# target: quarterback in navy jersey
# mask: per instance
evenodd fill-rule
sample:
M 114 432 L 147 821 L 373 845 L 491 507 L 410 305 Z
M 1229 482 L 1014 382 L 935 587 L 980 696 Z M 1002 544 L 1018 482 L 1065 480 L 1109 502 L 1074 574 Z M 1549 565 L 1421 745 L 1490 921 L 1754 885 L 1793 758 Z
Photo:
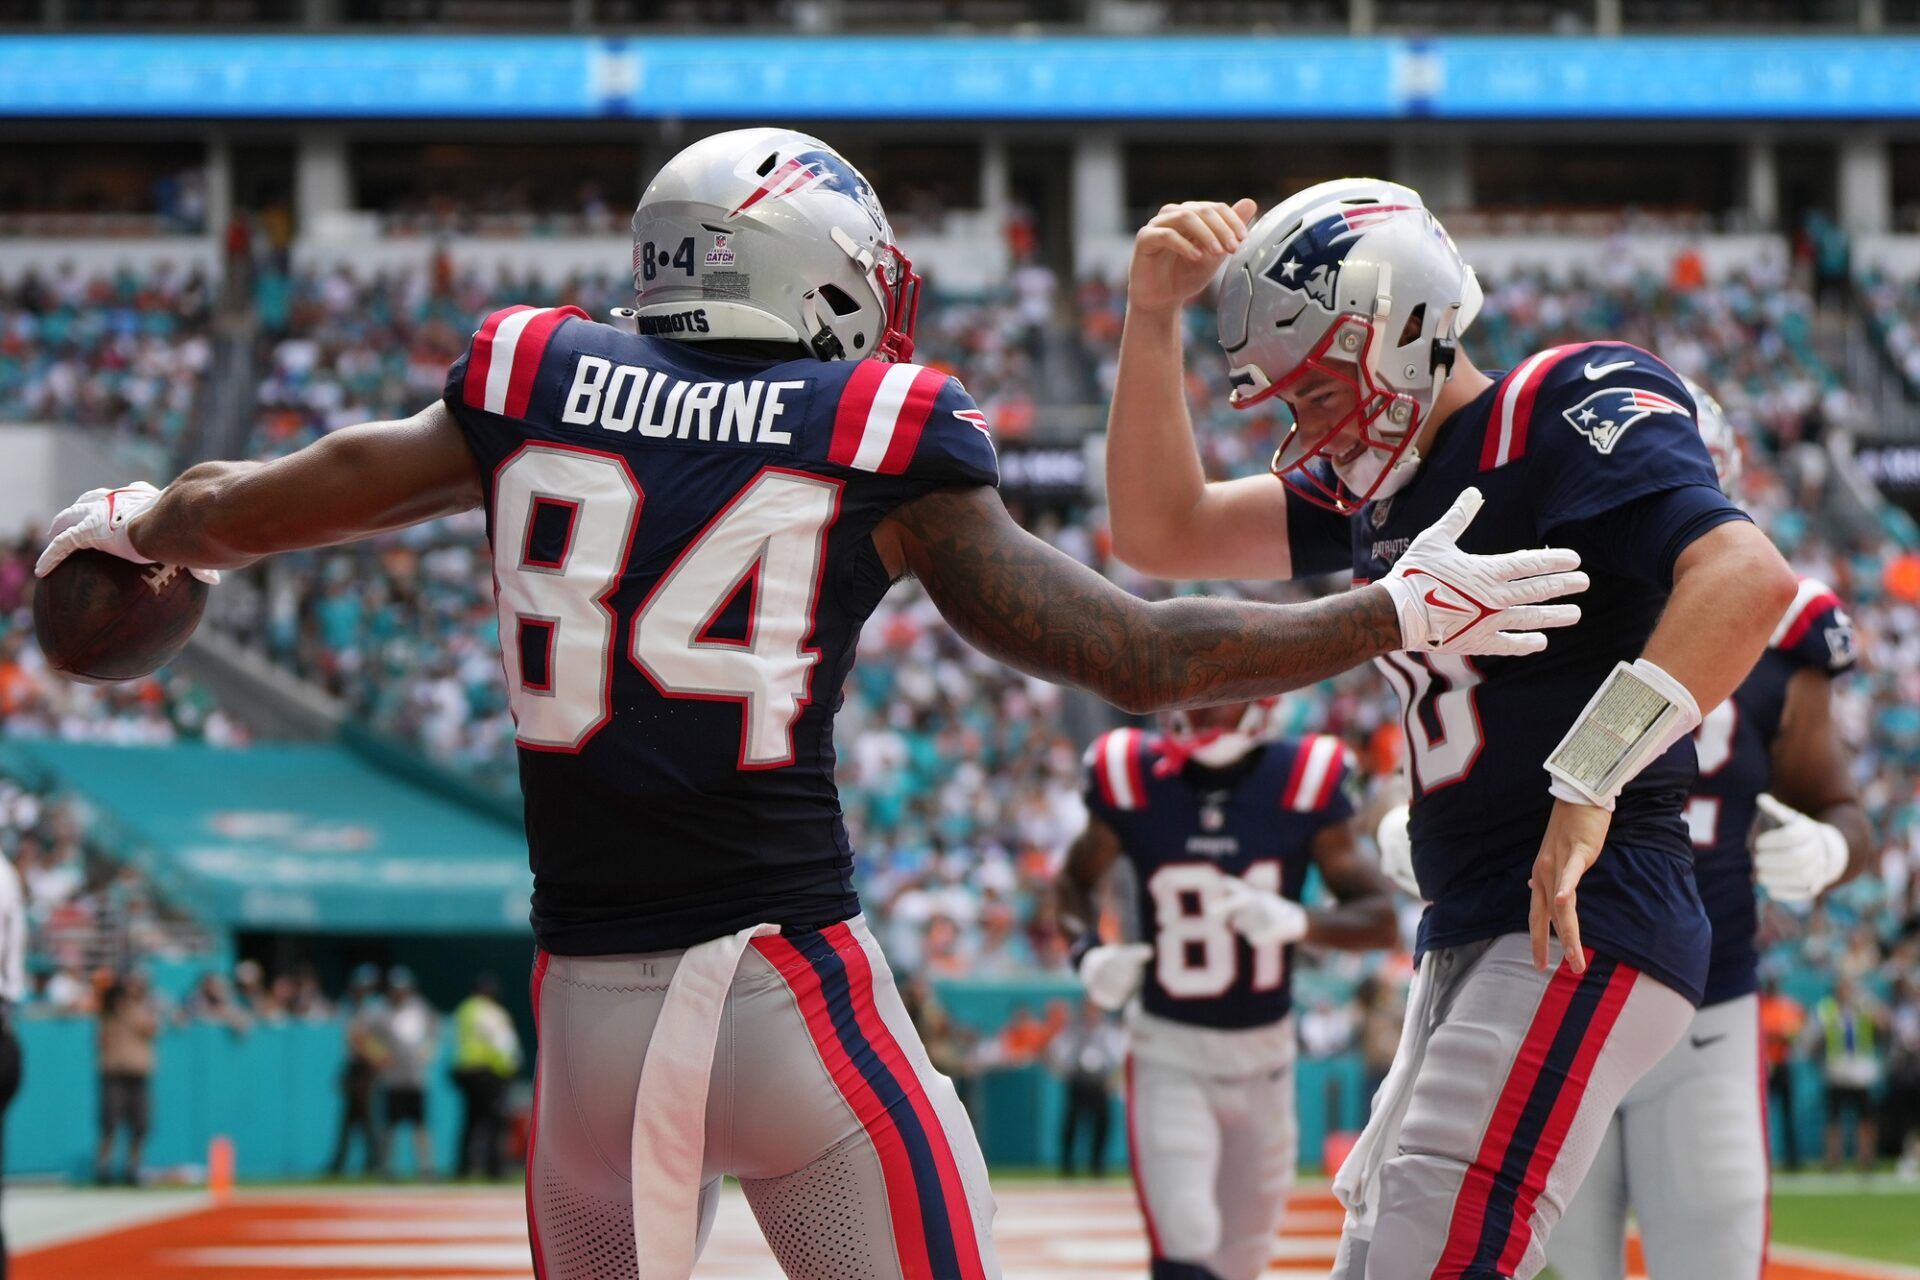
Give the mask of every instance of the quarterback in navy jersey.
M 1147 605 L 1018 528 L 999 501 L 988 422 L 955 378 L 910 363 L 919 284 L 867 179 L 821 140 L 785 129 L 747 129 L 708 136 L 679 153 L 650 182 L 632 219 L 635 305 L 607 326 L 572 308 L 509 307 L 484 319 L 437 402 L 407 420 L 351 426 L 275 463 L 201 463 L 170 485 L 91 490 L 58 517 L 38 573 L 83 547 L 209 576 L 277 551 L 337 543 L 456 512 L 485 509 L 508 695 L 516 723 L 534 887 L 534 1007 L 540 1040 L 528 1161 L 529 1230 L 538 1280 L 684 1280 L 696 1261 L 723 1175 L 736 1175 L 787 1270 L 810 1274 L 824 1249 L 862 1278 L 996 1276 L 984 1162 L 953 1088 L 929 1063 L 850 887 L 850 850 L 833 784 L 832 724 L 860 625 L 894 580 L 912 573 L 954 627 L 988 654 L 1140 712 L 1276 694 L 1403 646 L 1441 653 L 1535 650 L 1578 609 L 1544 602 L 1585 586 L 1564 550 L 1478 558 L 1456 548 L 1474 503 L 1463 499 L 1376 590 L 1288 609 L 1200 598 Z M 1457 592 L 1496 604 L 1466 619 L 1433 603 Z
M 1833 678 L 1852 668 L 1856 653 L 1852 625 L 1834 592 L 1816 580 L 1804 579 L 1757 665 L 1729 699 L 1705 716 L 1693 737 L 1700 771 L 1686 809 L 1697 883 L 1714 931 L 1702 1004 L 1684 1038 L 1628 1092 L 1612 1119 L 1598 1155 L 1553 1238 L 1549 1256 L 1559 1280 L 1626 1280 L 1626 1229 L 1629 1210 L 1638 1222 L 1647 1271 L 1653 1280 L 1762 1274 L 1768 1245 L 1769 1152 L 1759 1013 L 1756 883 L 1778 901 L 1802 903 L 1863 870 L 1874 846 L 1830 708 Z M 1728 494 L 1738 494 L 1739 445 L 1713 397 L 1692 386 L 1701 430 Z
M 1693 880 L 1684 807 L 1695 769 L 1689 733 L 1749 671 L 1793 594 L 1794 578 L 1776 550 L 1719 489 L 1686 386 L 1650 352 L 1604 340 L 1537 351 L 1506 372 L 1476 369 L 1463 345 L 1482 293 L 1450 237 L 1411 188 L 1373 179 L 1341 179 L 1295 194 L 1251 225 L 1253 202 L 1167 205 L 1137 237 L 1108 440 L 1109 501 L 1116 553 L 1146 573 L 1191 578 L 1298 576 L 1345 570 L 1359 586 L 1397 569 L 1417 529 L 1470 487 L 1486 502 L 1465 543 L 1487 552 L 1566 541 L 1593 579 L 1580 623 L 1556 634 L 1542 657 L 1389 655 L 1380 666 L 1400 697 L 1409 758 L 1413 863 L 1429 906 L 1420 926 L 1417 975 L 1399 1058 L 1334 1189 L 1349 1210 L 1335 1276 L 1387 1280 L 1416 1275 L 1476 1280 L 1537 1275 L 1561 1208 L 1595 1156 L 1601 1116 L 1680 1038 L 1704 992 L 1710 929 Z M 1207 484 L 1184 401 L 1179 310 L 1218 276 L 1218 325 L 1235 406 L 1283 403 L 1290 415 L 1269 476 Z M 1473 614 L 1479 603 L 1438 591 L 1429 598 Z
M 1340 740 L 1326 734 L 1272 741 L 1275 706 L 1259 701 L 1176 714 L 1165 735 L 1121 728 L 1101 736 L 1086 752 L 1088 827 L 1072 846 L 1058 882 L 1058 897 L 1089 998 L 1108 1008 L 1127 1008 L 1127 1110 L 1133 1175 L 1150 1242 L 1153 1280 L 1253 1280 L 1266 1269 L 1297 1161 L 1291 966 L 1296 942 L 1350 949 L 1387 948 L 1398 938 L 1390 883 L 1356 850 L 1348 785 L 1351 766 Z M 1091 931 L 1098 887 L 1123 861 L 1131 874 L 1138 940 L 1105 944 Z M 1336 904 L 1309 911 L 1299 904 L 1310 869 L 1317 867 Z

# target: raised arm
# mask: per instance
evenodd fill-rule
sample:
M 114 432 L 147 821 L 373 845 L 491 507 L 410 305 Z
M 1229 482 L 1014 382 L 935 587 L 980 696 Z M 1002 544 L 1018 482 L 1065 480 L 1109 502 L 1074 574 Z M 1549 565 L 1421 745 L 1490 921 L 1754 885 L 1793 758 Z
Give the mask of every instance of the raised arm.
M 1165 206 L 1136 237 L 1116 382 L 1109 413 L 1106 461 L 1110 522 L 1116 556 L 1139 571 L 1167 579 L 1267 579 L 1295 577 L 1285 487 L 1270 474 L 1208 484 L 1198 454 L 1185 393 L 1181 315 L 1186 302 L 1205 288 L 1244 235 L 1255 208 L 1250 199 L 1233 206 L 1204 201 Z
M 478 507 L 482 500 L 481 476 L 459 428 L 445 404 L 436 402 L 409 419 L 361 424 L 335 431 L 294 454 L 270 462 L 210 461 L 191 467 L 127 521 L 121 533 L 141 559 L 202 569 L 236 568 L 273 553 L 335 544 Z M 88 522 L 113 521 L 111 496 L 100 500 L 85 498 L 61 517 L 79 513 L 79 519 L 55 538 L 39 569 L 43 573 L 76 546 L 99 545 L 101 532 Z

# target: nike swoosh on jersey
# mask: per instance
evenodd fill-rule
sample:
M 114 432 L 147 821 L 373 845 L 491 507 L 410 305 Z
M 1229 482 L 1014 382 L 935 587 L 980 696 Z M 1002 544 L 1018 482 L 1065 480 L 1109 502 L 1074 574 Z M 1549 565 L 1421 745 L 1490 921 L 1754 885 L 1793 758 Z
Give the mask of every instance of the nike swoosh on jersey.
M 1693 1036 L 1690 1040 L 1693 1048 L 1697 1050 L 1703 1049 L 1726 1038 L 1727 1032 L 1705 1037 Z
M 1584 366 L 1584 376 L 1589 380 L 1598 380 L 1612 373 L 1634 366 L 1635 362 L 1630 359 L 1599 365 L 1589 362 Z

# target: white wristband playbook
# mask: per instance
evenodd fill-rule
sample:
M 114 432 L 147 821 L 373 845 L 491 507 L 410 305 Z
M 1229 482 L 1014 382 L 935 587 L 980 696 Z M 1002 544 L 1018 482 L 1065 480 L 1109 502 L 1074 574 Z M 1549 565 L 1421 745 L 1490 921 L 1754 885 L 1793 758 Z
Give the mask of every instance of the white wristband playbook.
M 1548 758 L 1545 768 L 1553 780 L 1549 789 L 1556 798 L 1613 810 L 1616 798 L 1625 785 L 1700 723 L 1701 713 L 1689 689 L 1657 665 L 1643 658 L 1632 663 L 1618 662 Z

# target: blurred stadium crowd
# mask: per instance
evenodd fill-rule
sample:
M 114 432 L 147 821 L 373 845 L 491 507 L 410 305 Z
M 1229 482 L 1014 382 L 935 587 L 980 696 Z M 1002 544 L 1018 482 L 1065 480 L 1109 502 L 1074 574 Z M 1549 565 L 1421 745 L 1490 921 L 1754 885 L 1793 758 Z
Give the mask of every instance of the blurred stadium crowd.
M 1859 624 L 1862 666 L 1839 684 L 1840 713 L 1869 812 L 1885 839 L 1881 875 L 1848 886 L 1806 914 L 1767 908 L 1768 967 L 1811 1004 L 1841 974 L 1887 996 L 1920 1064 L 1920 996 L 1894 979 L 1920 970 L 1920 552 L 1891 514 L 1885 535 L 1852 537 L 1817 517 L 1828 472 L 1821 437 L 1863 413 L 1811 342 L 1814 298 L 1785 271 L 1711 281 L 1685 253 L 1661 276 L 1622 272 L 1567 287 L 1527 273 L 1496 281 L 1472 336 L 1481 366 L 1501 368 L 1546 345 L 1604 334 L 1647 347 L 1713 388 L 1747 436 L 1747 503 L 1800 571 L 1834 585 Z M 909 583 L 887 598 L 867 627 L 839 723 L 841 782 L 865 899 L 897 969 L 921 979 L 1062 973 L 1066 964 L 1047 889 L 1054 866 L 1083 823 L 1079 748 L 1106 721 L 1072 695 L 1006 671 L 962 645 Z M 514 787 L 513 732 L 501 685 L 483 527 L 478 515 L 415 529 L 371 545 L 283 559 L 230 577 L 220 622 L 234 639 L 323 689 L 376 729 L 497 790 Z M 344 423 L 407 415 L 433 399 L 479 316 L 511 301 L 573 302 L 597 317 L 627 297 L 622 278 L 482 279 L 440 262 L 423 273 L 292 272 L 269 262 L 252 274 L 253 303 L 264 333 L 252 454 L 283 454 Z M 209 287 L 203 278 L 163 273 L 88 278 L 56 270 L 9 287 L 0 324 L 0 417 L 102 423 L 166 443 L 178 438 L 208 364 Z M 962 375 L 1004 439 L 1045 432 L 1051 402 L 1102 403 L 1113 378 L 1124 292 L 1107 280 L 1060 282 L 1031 262 L 995 297 L 938 298 L 923 311 L 919 358 Z M 19 864 L 31 898 L 41 1008 L 82 1013 L 96 993 L 78 937 L 112 924 L 130 960 L 170 938 L 150 888 L 91 841 L 84 804 L 0 782 L 0 840 Z M 28 638 L 30 565 L 40 539 L 27 530 L 0 555 L 0 719 L 5 733 L 145 743 L 192 738 L 243 747 L 248 733 L 194 683 L 173 675 L 108 689 L 50 679 Z M 1370 816 L 1397 798 L 1401 730 L 1388 687 L 1364 668 L 1290 700 L 1290 726 L 1340 734 L 1360 760 Z M 1208 312 L 1191 313 L 1189 387 L 1209 471 L 1225 477 L 1264 469 L 1276 428 L 1272 418 L 1227 411 Z M 1303 1025 L 1310 1052 L 1336 1053 L 1368 1040 L 1374 1001 L 1352 1008 L 1344 998 L 1404 969 L 1406 958 L 1335 955 L 1307 962 Z M 256 969 L 189 1002 L 189 1017 L 298 1016 L 328 1009 L 310 974 L 261 975 Z M 1142 595 L 1169 592 L 1111 559 L 1103 510 L 1090 499 L 1026 513 L 1041 536 Z M 1064 1025 L 1064 1010 L 1019 1018 L 988 1044 L 930 1031 L 937 1060 L 1030 1061 Z M 1920 387 L 1920 285 L 1861 281 L 1887 346 Z M 1334 584 L 1212 584 L 1266 599 Z M 923 982 L 914 999 L 937 1025 L 937 1004 Z

